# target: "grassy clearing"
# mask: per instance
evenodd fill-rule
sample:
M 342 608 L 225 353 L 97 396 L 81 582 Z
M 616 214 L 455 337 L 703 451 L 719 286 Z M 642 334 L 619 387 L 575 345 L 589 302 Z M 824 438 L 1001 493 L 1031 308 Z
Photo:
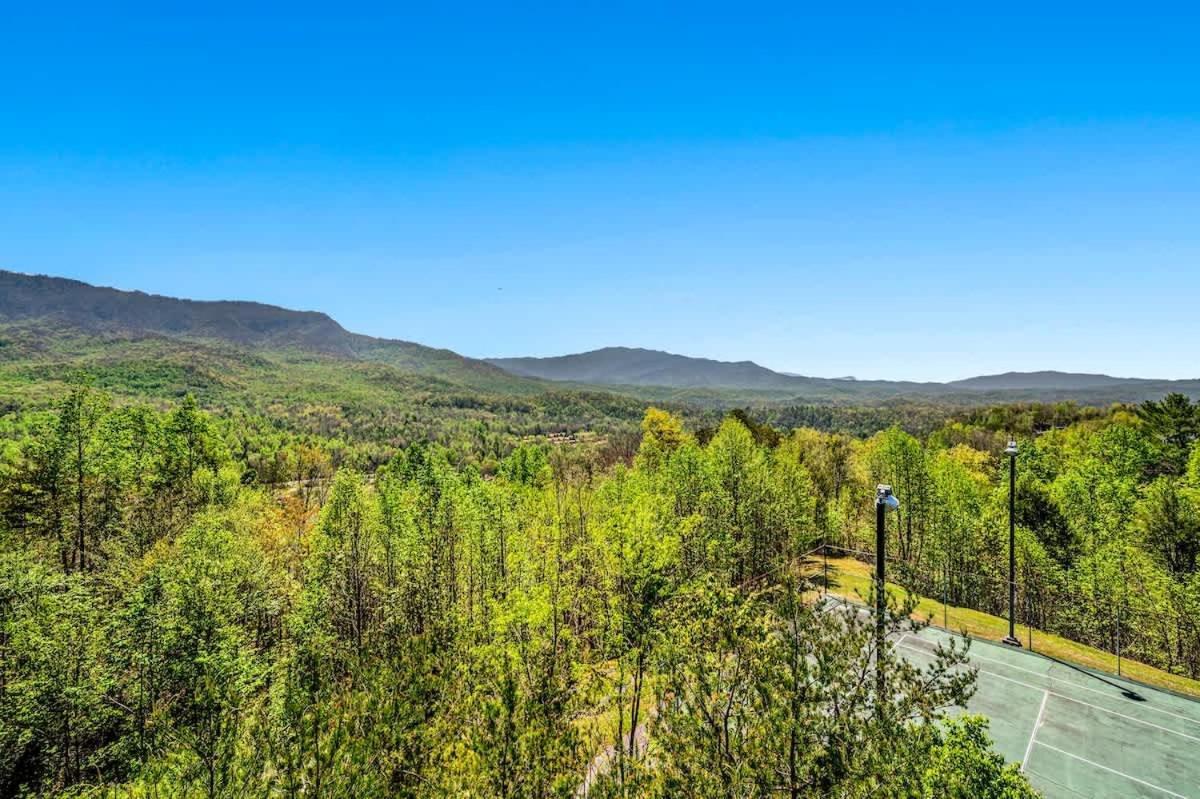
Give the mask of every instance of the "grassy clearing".
M 983 639 L 1001 641 L 1008 633 L 1008 619 L 965 608 L 944 604 L 936 599 L 917 596 L 916 616 L 937 626 Z M 1112 674 L 1118 672 L 1116 655 L 1049 633 L 1033 629 L 1033 651 L 1072 663 Z M 830 575 L 829 593 L 849 600 L 864 601 L 869 594 L 872 578 L 872 566 L 856 559 L 843 557 L 828 559 Z M 1200 699 L 1200 681 L 1167 672 L 1158 668 L 1123 657 L 1121 664 L 1121 676 L 1149 685 Z M 820 558 L 807 562 L 805 569 L 807 573 L 820 576 L 823 566 Z M 1030 631 L 1028 627 L 1017 624 L 1016 632 L 1023 645 L 1028 646 Z M 898 599 L 905 597 L 905 588 L 888 582 L 887 591 Z

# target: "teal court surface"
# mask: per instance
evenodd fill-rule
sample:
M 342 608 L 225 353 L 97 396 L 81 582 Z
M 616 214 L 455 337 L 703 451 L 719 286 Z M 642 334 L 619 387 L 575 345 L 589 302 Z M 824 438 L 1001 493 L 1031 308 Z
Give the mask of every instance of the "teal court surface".
M 1195 701 L 1000 644 L 972 640 L 969 659 L 978 670 L 977 689 L 966 710 L 989 717 L 990 731 L 999 751 L 1011 762 L 1019 762 L 1032 784 L 1049 799 L 1083 797 L 1183 797 L 1200 799 L 1200 703 Z M 894 640 L 899 652 L 916 665 L 930 663 L 936 646 L 954 635 L 931 627 L 901 635 Z

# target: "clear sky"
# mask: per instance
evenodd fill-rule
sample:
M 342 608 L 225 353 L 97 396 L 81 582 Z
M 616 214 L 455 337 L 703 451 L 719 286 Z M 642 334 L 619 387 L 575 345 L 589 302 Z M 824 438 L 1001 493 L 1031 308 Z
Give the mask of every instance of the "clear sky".
M 1200 377 L 1200 13 L 1194 5 L 1015 3 L 758 4 L 504 3 L 391 4 L 388 12 L 350 3 L 324 4 L 339 16 L 301 4 L 209 6 L 205 16 L 164 16 L 151 5 L 54 3 L 52 19 L 7 9 L 0 25 L 0 267 L 199 299 L 237 298 L 326 311 L 351 330 L 448 347 L 469 355 L 550 355 L 620 344 L 733 360 L 750 359 L 779 370 L 826 376 L 947 379 L 1000 371 L 1050 368 L 1160 377 Z

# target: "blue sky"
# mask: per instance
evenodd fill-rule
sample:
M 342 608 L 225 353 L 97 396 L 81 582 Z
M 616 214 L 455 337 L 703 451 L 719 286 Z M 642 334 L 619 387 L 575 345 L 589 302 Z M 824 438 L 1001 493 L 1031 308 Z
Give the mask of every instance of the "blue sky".
M 1200 79 L 1200 10 L 1147 3 L 1135 6 L 986 4 L 995 14 L 951 4 L 814 5 L 597 3 L 334 6 L 341 16 L 293 4 L 209 6 L 204 16 L 164 15 L 152 5 L 56 5 L 53 19 L 10 11 L 0 29 L 0 267 L 201 299 L 237 298 L 326 311 L 351 330 L 448 347 L 470 355 L 560 354 L 616 344 L 657 348 L 816 375 L 927 379 L 1049 368 L 1161 377 L 1200 377 Z

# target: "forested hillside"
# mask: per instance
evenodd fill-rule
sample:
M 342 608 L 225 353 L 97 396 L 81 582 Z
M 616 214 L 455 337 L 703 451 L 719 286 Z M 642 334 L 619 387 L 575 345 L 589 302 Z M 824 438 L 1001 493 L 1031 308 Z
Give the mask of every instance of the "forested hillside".
M 962 651 L 945 651 L 935 665 L 918 671 L 887 648 L 876 652 L 874 626 L 851 615 L 816 613 L 811 589 L 793 573 L 794 558 L 826 537 L 858 534 L 865 484 L 893 453 L 896 432 L 865 441 L 801 430 L 760 444 L 766 430 L 732 417 L 697 441 L 673 415 L 648 411 L 635 458 L 612 464 L 589 445 L 518 446 L 489 480 L 439 445 L 413 444 L 370 473 L 335 465 L 335 443 L 317 439 L 276 452 L 269 484 L 266 464 L 246 462 L 246 429 L 202 412 L 190 398 L 162 410 L 121 403 L 85 384 L 62 394 L 51 411 L 6 415 L 0 454 L 0 793 L 145 796 L 575 796 L 869 795 L 879 789 L 933 798 L 966 783 L 997 797 L 1032 795 L 1019 774 L 992 753 L 977 719 L 927 725 L 970 696 L 972 676 L 957 668 Z M 988 451 L 966 460 L 958 448 L 943 457 L 979 470 L 980 488 L 989 484 Z M 876 669 L 886 678 L 887 695 L 877 694 Z
M 821 612 L 804 558 L 821 549 L 873 558 L 874 485 L 888 482 L 902 502 L 887 533 L 892 578 L 924 595 L 995 614 L 1007 610 L 1007 437 L 1018 442 L 1017 552 L 1020 621 L 1193 680 L 1200 672 L 1200 407 L 1181 394 L 1115 407 L 1028 403 L 981 407 L 908 398 L 874 403 L 773 403 L 730 411 L 683 402 L 659 410 L 637 397 L 504 376 L 486 388 L 371 356 L 103 325 L 88 329 L 41 314 L 0 327 L 0 795 L 433 797 L 1032 796 L 1023 776 L 991 751 L 984 720 L 957 716 L 974 687 L 962 650 L 943 650 L 932 666 L 917 670 L 858 615 Z M 914 605 L 892 605 L 883 624 L 899 632 Z
M 343 463 L 334 439 L 293 442 L 264 459 L 248 441 L 254 431 L 202 412 L 190 398 L 163 410 L 114 402 L 99 389 L 79 385 L 60 396 L 53 410 L 5 416 L 0 481 L 0 585 L 4 588 L 0 672 L 0 784 L 8 794 L 118 789 L 122 795 L 556 796 L 587 786 L 592 795 L 712 795 L 793 787 L 803 796 L 864 794 L 880 780 L 934 797 L 961 763 L 990 762 L 989 789 L 1027 790 L 990 756 L 976 728 L 911 726 L 912 718 L 936 718 L 971 692 L 952 652 L 933 673 L 918 674 L 888 650 L 881 661 L 891 688 L 884 712 L 872 690 L 872 630 L 851 618 L 813 613 L 812 589 L 791 572 L 796 556 L 823 542 L 855 551 L 870 548 L 872 484 L 889 481 L 904 500 L 889 553 L 900 579 L 929 594 L 946 585 L 955 604 L 1002 611 L 1006 560 L 1002 429 L 1023 429 L 1018 538 L 1018 566 L 1036 624 L 1105 649 L 1122 640 L 1126 655 L 1180 674 L 1200 677 L 1200 638 L 1194 620 L 1200 596 L 1200 454 L 1196 406 L 1181 398 L 1105 413 L 1005 407 L 953 421 L 921 440 L 894 428 L 865 439 L 802 428 L 788 432 L 740 415 L 693 435 L 670 413 L 649 411 L 631 463 L 589 445 L 520 446 L 503 457 L 492 480 L 440 445 L 413 444 L 367 475 Z M 736 737 L 703 722 L 708 712 L 730 713 Z
M 614 394 L 642 401 L 712 409 L 750 406 L 767 410 L 814 404 L 856 406 L 902 402 L 948 408 L 1028 401 L 1050 402 L 1071 401 L 1102 407 L 1117 402 L 1138 402 L 1175 392 L 1200 399 L 1200 380 L 1153 380 L 1055 372 L 1015 373 L 977 377 L 946 383 L 808 377 L 775 372 L 749 361 L 731 363 L 638 348 L 614 347 L 563 357 L 477 359 L 412 342 L 371 337 L 349 332 L 325 314 L 239 301 L 200 302 L 94 286 L 79 281 L 0 270 L 0 366 L 36 357 L 61 372 L 84 354 L 89 373 L 102 368 L 110 373 L 114 390 L 120 389 L 123 346 L 135 341 L 142 349 L 151 383 L 175 391 L 177 397 L 189 390 L 202 395 L 205 384 L 191 385 L 187 380 L 212 381 L 216 373 L 162 374 L 146 351 L 158 346 L 176 353 L 194 348 L 202 364 L 214 348 L 250 361 L 319 362 L 354 372 L 371 363 L 391 367 L 378 382 L 399 380 L 430 394 L 470 396 L 526 398 L 556 395 L 551 404 L 563 405 L 569 392 Z M 15 375 L 0 370 L 0 385 L 22 386 L 13 377 L 28 376 L 29 363 Z M 286 393 L 288 383 L 272 386 L 268 394 Z
M 410 374 L 491 393 L 528 394 L 545 392 L 545 386 L 535 381 L 517 378 L 485 362 L 412 342 L 377 338 L 349 332 L 324 313 L 291 310 L 258 303 L 229 301 L 195 301 L 94 286 L 74 280 L 0 270 L 0 322 L 42 335 L 79 332 L 111 339 L 167 339 L 238 348 L 246 352 L 315 357 L 339 361 L 364 361 L 390 365 Z

